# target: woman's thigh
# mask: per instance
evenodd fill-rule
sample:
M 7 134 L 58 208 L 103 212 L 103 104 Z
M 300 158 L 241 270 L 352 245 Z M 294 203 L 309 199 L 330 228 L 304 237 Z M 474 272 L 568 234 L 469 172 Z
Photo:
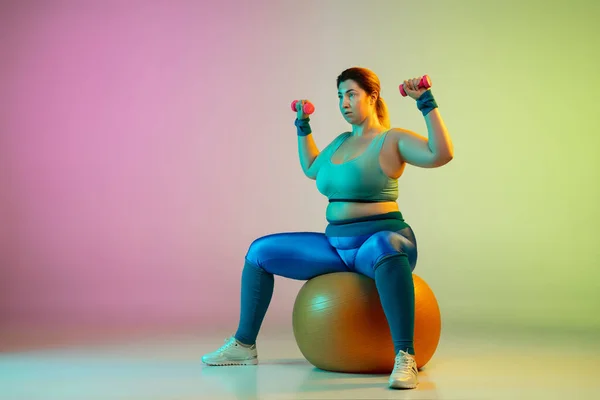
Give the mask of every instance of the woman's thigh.
M 356 254 L 353 269 L 367 276 L 374 277 L 374 269 L 379 261 L 387 256 L 398 254 L 406 254 L 411 270 L 416 267 L 417 255 L 417 246 L 415 237 L 412 228 L 408 227 L 398 231 L 382 231 L 374 234 L 361 245 Z
M 284 233 L 276 233 L 258 238 L 252 243 L 246 255 L 247 260 L 268 272 L 275 275 L 300 280 L 307 280 L 319 275 L 336 272 L 346 272 L 348 268 L 334 247 L 330 245 L 324 233 L 312 232 L 288 232 Z

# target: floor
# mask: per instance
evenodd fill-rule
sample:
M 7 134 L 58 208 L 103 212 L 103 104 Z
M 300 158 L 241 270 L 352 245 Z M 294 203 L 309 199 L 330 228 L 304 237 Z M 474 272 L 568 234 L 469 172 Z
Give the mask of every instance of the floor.
M 258 345 L 260 364 L 256 366 L 232 367 L 207 367 L 200 364 L 199 357 L 222 344 L 228 332 L 207 335 L 192 332 L 126 340 L 107 344 L 92 344 L 24 351 L 5 351 L 0 354 L 0 400 L 73 399 L 83 400 L 102 399 L 182 399 L 462 399 L 600 399 L 600 346 L 595 342 L 575 343 L 569 346 L 549 340 L 493 337 L 489 335 L 470 336 L 445 334 L 433 359 L 420 373 L 420 384 L 417 389 L 400 391 L 386 388 L 387 376 L 339 374 L 317 370 L 304 360 L 295 343 L 292 333 L 263 333 Z

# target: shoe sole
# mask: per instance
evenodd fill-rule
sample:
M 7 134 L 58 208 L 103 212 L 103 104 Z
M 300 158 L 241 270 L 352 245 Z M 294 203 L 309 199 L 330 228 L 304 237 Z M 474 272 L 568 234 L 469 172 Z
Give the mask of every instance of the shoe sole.
M 395 389 L 414 389 L 417 387 L 417 383 L 413 384 L 407 384 L 400 382 L 392 382 L 394 383 L 390 383 L 389 387 Z
M 258 359 L 253 359 L 249 360 L 232 361 L 222 362 L 207 362 L 203 361 L 206 365 L 213 366 L 236 366 L 253 365 L 257 365 L 258 363 Z

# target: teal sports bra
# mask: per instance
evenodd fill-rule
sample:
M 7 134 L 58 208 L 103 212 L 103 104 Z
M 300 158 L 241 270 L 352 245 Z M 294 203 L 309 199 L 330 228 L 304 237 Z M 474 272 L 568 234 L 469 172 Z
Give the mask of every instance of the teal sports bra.
M 332 156 L 346 139 L 351 135 L 350 131 L 341 135 L 332 143 L 331 149 L 324 155 L 325 159 L 319 169 L 316 179 L 317 190 L 332 202 L 338 201 L 359 202 L 373 202 L 396 201 L 398 197 L 398 180 L 388 177 L 383 171 L 380 165 L 379 156 L 388 131 L 376 136 L 362 154 L 341 164 L 336 164 L 331 161 Z

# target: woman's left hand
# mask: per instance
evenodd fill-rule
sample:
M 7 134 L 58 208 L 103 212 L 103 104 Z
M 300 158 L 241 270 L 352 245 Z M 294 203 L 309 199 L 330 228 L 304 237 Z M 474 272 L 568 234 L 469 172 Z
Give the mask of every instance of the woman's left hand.
M 407 95 L 416 100 L 426 91 L 429 90 L 424 88 L 419 88 L 418 86 L 421 80 L 421 78 L 411 78 L 413 79 L 405 80 L 404 83 L 403 82 L 405 93 L 406 91 Z

